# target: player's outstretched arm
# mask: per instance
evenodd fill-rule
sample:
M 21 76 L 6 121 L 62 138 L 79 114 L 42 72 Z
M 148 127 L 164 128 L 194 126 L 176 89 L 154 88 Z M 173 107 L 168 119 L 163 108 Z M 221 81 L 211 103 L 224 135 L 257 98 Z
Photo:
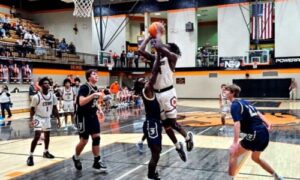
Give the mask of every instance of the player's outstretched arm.
M 142 43 L 142 44 L 138 50 L 139 54 L 148 60 L 149 60 L 153 62 L 155 60 L 155 56 L 150 53 L 146 51 L 146 47 L 148 43 L 149 43 L 152 38 L 150 35 L 149 37 L 145 39 Z

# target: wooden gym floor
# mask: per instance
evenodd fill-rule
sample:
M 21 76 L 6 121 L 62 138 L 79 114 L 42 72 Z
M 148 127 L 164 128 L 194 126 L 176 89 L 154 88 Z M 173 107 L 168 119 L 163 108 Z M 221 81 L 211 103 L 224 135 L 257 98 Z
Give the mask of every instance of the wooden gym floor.
M 138 114 L 136 110 L 125 108 L 106 112 L 106 118 L 102 122 L 101 150 L 103 159 L 108 167 L 108 174 L 95 174 L 92 170 L 93 157 L 91 151 L 91 140 L 86 147 L 82 156 L 83 170 L 79 172 L 75 170 L 71 158 L 74 153 L 75 145 L 79 142 L 75 131 L 70 127 L 66 132 L 63 128 L 52 130 L 49 151 L 57 157 L 51 160 L 42 158 L 43 146 L 37 146 L 34 155 L 35 166 L 27 167 L 26 163 L 33 134 L 27 124 L 29 113 L 15 114 L 11 126 L 0 127 L 0 179 L 85 179 L 126 180 L 141 180 L 146 179 L 147 169 L 147 164 L 150 158 L 150 152 L 146 144 L 144 144 L 145 153 L 138 154 L 135 144 L 142 138 L 142 126 L 144 118 L 144 114 Z M 178 101 L 179 121 L 186 129 L 195 132 L 195 146 L 193 151 L 188 153 L 188 160 L 185 164 L 180 159 L 168 137 L 163 133 L 163 148 L 158 166 L 161 177 L 165 180 L 198 180 L 206 179 L 210 180 L 229 179 L 227 174 L 228 164 L 228 150 L 233 138 L 232 119 L 226 119 L 227 127 L 225 131 L 220 131 L 220 119 L 217 100 L 189 100 L 183 99 Z M 270 133 L 271 142 L 266 150 L 261 157 L 271 164 L 278 173 L 287 179 L 300 179 L 300 101 L 276 100 L 252 100 L 273 124 L 274 128 Z M 239 160 L 240 170 L 235 179 L 274 179 L 252 161 L 250 155 L 246 154 Z M 177 134 L 179 141 L 185 140 Z

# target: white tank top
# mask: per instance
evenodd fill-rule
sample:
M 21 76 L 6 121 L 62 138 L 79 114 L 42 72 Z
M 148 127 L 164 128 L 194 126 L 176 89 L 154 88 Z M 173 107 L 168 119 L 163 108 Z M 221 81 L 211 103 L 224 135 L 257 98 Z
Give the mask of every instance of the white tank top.
M 154 85 L 154 89 L 163 89 L 173 85 L 173 72 L 170 67 L 169 64 L 168 59 L 169 58 L 165 57 L 160 60 L 160 64 L 161 72 L 159 73 L 158 74 L 156 81 L 156 83 Z
M 67 90 L 64 86 L 63 88 L 62 99 L 65 101 L 73 101 L 74 99 L 74 93 L 72 88 L 71 87 L 68 89 Z
M 230 105 L 230 102 L 226 97 L 222 91 L 220 95 L 221 95 L 221 103 L 222 105 L 226 105 L 226 106 Z
M 49 118 L 50 118 L 51 114 L 52 114 L 53 106 L 57 104 L 57 101 L 55 95 L 51 92 L 50 92 L 46 95 L 44 95 L 40 92 L 37 93 L 38 100 L 37 104 L 35 108 L 35 115 L 40 117 Z

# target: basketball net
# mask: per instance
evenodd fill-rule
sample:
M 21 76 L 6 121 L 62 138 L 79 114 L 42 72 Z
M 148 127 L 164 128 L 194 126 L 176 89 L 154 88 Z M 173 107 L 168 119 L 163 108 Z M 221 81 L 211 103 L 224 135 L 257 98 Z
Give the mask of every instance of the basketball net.
M 86 17 L 90 17 L 92 13 L 93 9 L 93 4 L 94 0 L 73 0 L 74 4 L 74 9 L 73 16 L 77 17 L 81 17 L 85 18 Z

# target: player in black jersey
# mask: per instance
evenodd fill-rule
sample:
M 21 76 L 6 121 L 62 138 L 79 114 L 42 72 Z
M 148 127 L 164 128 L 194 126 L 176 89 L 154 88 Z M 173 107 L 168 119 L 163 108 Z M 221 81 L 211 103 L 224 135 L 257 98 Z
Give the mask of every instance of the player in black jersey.
M 86 71 L 86 76 L 87 82 L 80 87 L 76 101 L 77 106 L 76 115 L 76 120 L 77 126 L 79 133 L 80 141 L 76 147 L 75 151 L 75 155 L 73 157 L 74 164 L 76 169 L 81 171 L 82 165 L 79 158 L 80 155 L 85 146 L 88 142 L 89 136 L 91 136 L 92 140 L 92 152 L 94 156 L 94 161 L 93 168 L 98 172 L 106 172 L 106 167 L 102 161 L 101 163 L 100 150 L 100 124 L 97 117 L 97 113 L 98 109 L 103 115 L 103 113 L 100 107 L 98 107 L 98 100 L 101 94 L 98 90 L 96 84 L 98 81 L 98 76 L 96 70 L 91 69 Z

